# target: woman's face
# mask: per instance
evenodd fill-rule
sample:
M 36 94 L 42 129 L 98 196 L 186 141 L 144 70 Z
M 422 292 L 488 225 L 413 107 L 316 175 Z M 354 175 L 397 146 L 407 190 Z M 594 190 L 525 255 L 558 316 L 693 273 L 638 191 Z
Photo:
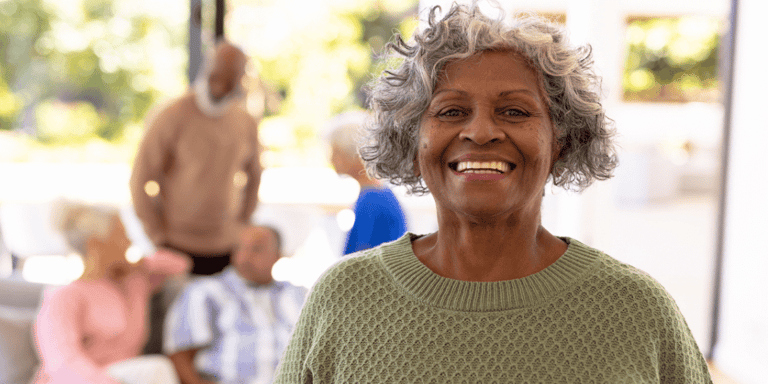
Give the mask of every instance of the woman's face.
M 420 123 L 417 154 L 414 164 L 416 172 L 422 176 L 440 208 L 473 217 L 492 217 L 525 210 L 540 210 L 542 192 L 555 157 L 554 130 L 536 72 L 515 53 L 508 51 L 483 52 L 466 60 L 451 62 L 445 66 L 437 83 L 430 103 Z
M 90 253 L 86 262 L 90 264 L 90 269 L 98 272 L 99 275 L 106 275 L 112 277 L 122 277 L 128 272 L 130 265 L 126 258 L 126 254 L 127 250 L 130 246 L 130 241 L 127 236 L 124 226 L 119 218 L 116 215 L 112 220 L 110 230 L 107 237 L 102 240 L 95 238 L 93 240 L 93 252 Z
M 331 154 L 330 159 L 331 163 L 338 174 L 342 174 L 347 175 L 354 177 L 354 173 L 362 167 L 358 165 L 354 162 L 360 163 L 360 159 L 355 156 L 350 156 L 343 150 L 332 144 L 331 149 Z

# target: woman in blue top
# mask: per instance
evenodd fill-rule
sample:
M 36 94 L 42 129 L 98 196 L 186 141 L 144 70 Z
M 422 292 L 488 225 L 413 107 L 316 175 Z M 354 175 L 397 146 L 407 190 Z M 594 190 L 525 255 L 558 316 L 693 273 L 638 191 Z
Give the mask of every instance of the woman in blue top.
M 344 255 L 371 248 L 380 244 L 398 239 L 407 230 L 404 214 L 398 201 L 394 194 L 378 180 L 370 178 L 367 174 L 358 153 L 359 132 L 368 116 L 365 112 L 348 112 L 338 116 L 329 123 L 330 132 L 329 141 L 331 148 L 331 162 L 337 173 L 347 175 L 355 179 L 360 185 L 361 190 L 354 207 L 354 223 L 347 237 L 344 251 Z

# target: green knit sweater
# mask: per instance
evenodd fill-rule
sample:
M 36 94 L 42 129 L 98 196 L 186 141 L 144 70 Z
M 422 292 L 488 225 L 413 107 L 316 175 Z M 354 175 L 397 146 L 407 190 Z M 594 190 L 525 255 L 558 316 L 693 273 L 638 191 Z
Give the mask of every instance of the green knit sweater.
M 275 383 L 711 383 L 707 365 L 677 305 L 660 284 L 644 272 L 616 260 L 573 239 L 563 238 L 570 244 L 566 253 L 546 269 L 525 278 L 499 282 L 466 282 L 441 277 L 422 264 L 412 252 L 411 240 L 418 237 L 407 232 L 402 238 L 344 260 L 327 271 L 312 290 L 282 361 Z

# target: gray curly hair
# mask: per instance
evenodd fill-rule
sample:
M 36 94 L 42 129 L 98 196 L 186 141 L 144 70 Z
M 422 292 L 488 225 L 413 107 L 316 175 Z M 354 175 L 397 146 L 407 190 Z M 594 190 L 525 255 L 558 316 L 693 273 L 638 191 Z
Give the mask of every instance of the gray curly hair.
M 364 144 L 360 149 L 361 158 L 366 162 L 367 172 L 374 177 L 388 179 L 393 184 L 406 186 L 411 193 L 424 194 L 429 192 L 421 177 L 416 175 L 413 168 L 413 161 L 417 153 L 418 128 L 423 114 L 428 107 L 441 70 L 450 61 L 465 59 L 483 51 L 498 50 L 510 50 L 522 55 L 540 75 L 542 89 L 546 92 L 550 117 L 555 127 L 555 135 L 561 150 L 552 171 L 553 184 L 580 192 L 594 181 L 609 179 L 618 163 L 613 142 L 614 130 L 612 121 L 606 117 L 601 103 L 600 78 L 594 72 L 590 46 L 570 47 L 564 29 L 544 19 L 530 15 L 513 18 L 510 23 L 504 23 L 504 12 L 496 20 L 481 14 L 477 2 L 468 6 L 454 3 L 441 20 L 437 21 L 438 5 L 429 11 L 428 25 L 424 30 L 416 33 L 408 44 L 398 35 L 386 46 L 384 59 L 390 69 L 385 70 L 371 85 L 369 102 L 375 116 L 366 127 Z

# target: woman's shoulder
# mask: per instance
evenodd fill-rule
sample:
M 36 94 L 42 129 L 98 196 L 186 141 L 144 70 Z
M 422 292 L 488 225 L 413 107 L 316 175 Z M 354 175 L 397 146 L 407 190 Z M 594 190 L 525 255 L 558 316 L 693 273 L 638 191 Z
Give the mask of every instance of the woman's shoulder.
M 600 267 L 599 272 L 612 284 L 617 286 L 630 288 L 634 290 L 657 291 L 667 292 L 664 288 L 655 278 L 645 271 L 639 268 L 615 258 L 602 252 L 598 251 L 601 255 L 600 260 Z
M 327 268 L 318 280 L 315 286 L 320 285 L 326 285 L 332 282 L 339 285 L 340 279 L 355 278 L 362 272 L 375 268 L 377 261 L 377 257 L 381 252 L 381 248 L 387 245 L 383 245 L 369 249 L 360 251 L 347 255 Z
M 76 296 L 102 287 L 104 283 L 101 279 L 79 279 L 73 281 L 68 284 L 59 286 L 51 286 L 46 289 L 46 294 L 60 296 Z
M 363 250 L 347 255 L 332 265 L 322 274 L 311 290 L 326 289 L 336 290 L 354 286 L 358 287 L 362 284 L 376 284 L 384 279 L 388 279 L 388 273 L 381 260 L 389 255 L 402 252 L 410 248 L 410 234 L 406 232 L 403 236 L 396 240 L 382 244 L 373 248 Z
M 588 255 L 589 260 L 595 260 L 598 262 L 594 266 L 593 271 L 599 275 L 612 280 L 626 281 L 647 282 L 658 284 L 649 274 L 641 269 L 624 262 L 598 249 L 592 247 L 572 238 L 563 238 L 569 245 L 568 254 L 575 255 L 579 255 L 581 259 L 587 259 L 584 255 Z
M 82 305 L 88 302 L 94 292 L 100 292 L 101 288 L 98 281 L 88 280 L 75 280 L 66 285 L 56 286 L 50 286 L 45 288 L 42 294 L 41 308 L 51 308 L 55 307 L 72 308 Z
M 620 300 L 624 303 L 632 306 L 631 303 L 638 304 L 638 308 L 652 308 L 656 310 L 665 307 L 664 313 L 678 315 L 679 311 L 674 299 L 658 280 L 645 271 L 628 263 L 619 260 L 599 250 L 580 244 L 584 248 L 593 251 L 597 256 L 598 262 L 589 277 L 581 284 L 586 285 L 585 289 L 592 292 L 600 292 L 601 296 Z
M 399 206 L 399 201 L 392 190 L 385 186 L 379 187 L 368 187 L 362 189 L 358 197 L 357 204 L 363 206 L 370 205 L 383 206 L 387 207 L 395 205 Z

